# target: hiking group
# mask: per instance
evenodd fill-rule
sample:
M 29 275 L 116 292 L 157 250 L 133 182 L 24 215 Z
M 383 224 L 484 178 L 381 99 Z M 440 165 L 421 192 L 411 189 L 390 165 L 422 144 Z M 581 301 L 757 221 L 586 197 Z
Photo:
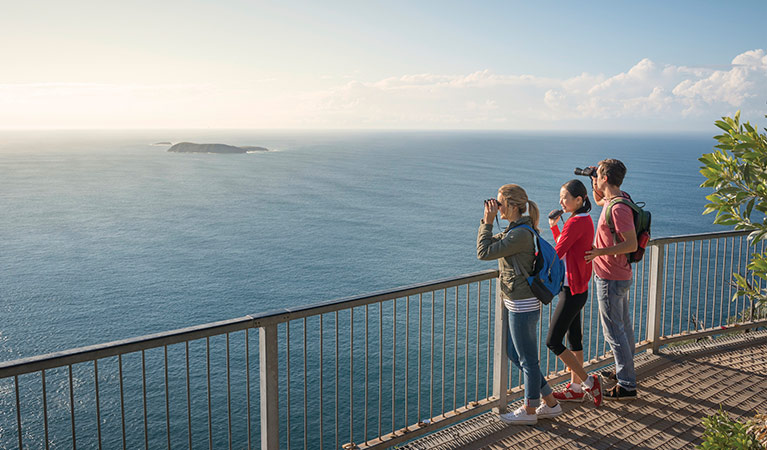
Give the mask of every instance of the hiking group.
M 586 186 L 576 178 L 567 182 L 560 188 L 559 203 L 562 209 L 549 214 L 549 225 L 557 245 L 553 247 L 538 235 L 539 209 L 521 186 L 509 183 L 500 187 L 496 199 L 486 200 L 477 239 L 477 257 L 482 260 L 498 260 L 500 276 L 500 295 L 509 314 L 507 355 L 524 374 L 524 404 L 517 410 L 499 415 L 503 422 L 515 424 L 536 424 L 538 419 L 556 417 L 562 413 L 560 401 L 582 402 L 588 395 L 599 407 L 603 400 L 635 400 L 637 386 L 633 360 L 635 345 L 628 298 L 632 277 L 631 262 L 640 259 L 649 233 L 649 213 L 645 212 L 647 230 L 638 230 L 635 224 L 635 210 L 642 218 L 642 212 L 620 188 L 626 173 L 626 166 L 617 159 L 605 159 L 596 167 L 581 172 L 591 177 L 593 199 L 602 209 L 596 229 L 589 214 L 591 206 Z M 581 322 L 581 311 L 586 303 L 592 272 L 604 336 L 612 350 L 615 361 L 614 377 L 617 382 L 613 388 L 604 391 L 600 374 L 587 375 L 583 367 L 583 348 Z M 562 391 L 554 392 L 539 368 L 537 332 L 541 303 L 549 303 L 558 292 L 559 298 L 550 322 L 545 345 L 571 370 L 571 380 Z M 493 220 L 499 215 L 510 223 L 503 232 L 492 235 Z M 569 213 L 562 230 L 558 226 L 558 213 Z M 566 336 L 569 350 L 563 342 Z

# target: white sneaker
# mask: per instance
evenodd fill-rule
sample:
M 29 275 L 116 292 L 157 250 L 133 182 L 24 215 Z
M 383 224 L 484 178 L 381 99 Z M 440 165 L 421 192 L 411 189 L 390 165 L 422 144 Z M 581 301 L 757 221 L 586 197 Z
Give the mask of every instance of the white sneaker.
M 561 405 L 558 402 L 555 406 L 549 407 L 544 401 L 538 408 L 537 406 L 536 413 L 538 418 L 553 418 L 558 416 L 562 414 L 563 412 Z
M 499 418 L 502 422 L 509 424 L 520 425 L 535 425 L 537 422 L 537 416 L 534 414 L 528 414 L 526 411 L 524 406 L 523 406 L 514 411 L 500 415 Z M 561 407 L 560 410 L 561 413 Z

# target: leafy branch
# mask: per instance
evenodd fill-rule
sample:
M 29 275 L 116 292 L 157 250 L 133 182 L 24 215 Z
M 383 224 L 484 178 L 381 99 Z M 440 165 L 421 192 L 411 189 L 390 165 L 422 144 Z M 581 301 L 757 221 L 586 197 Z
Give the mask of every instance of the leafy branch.
M 767 134 L 761 132 L 748 122 L 741 124 L 739 111 L 732 117 L 724 117 L 714 123 L 725 133 L 713 137 L 718 143 L 714 152 L 702 155 L 699 159 L 702 164 L 700 172 L 707 179 L 700 186 L 713 188 L 714 192 L 705 198 L 710 202 L 705 206 L 704 215 L 717 212 L 713 223 L 733 227 L 737 230 L 749 230 L 748 240 L 752 246 L 767 238 L 767 224 L 765 220 L 767 212 Z M 767 305 L 767 289 L 759 289 L 760 283 L 755 283 L 747 277 L 740 274 L 732 274 L 736 281 L 737 289 L 733 297 L 746 296 L 754 302 L 763 306 Z M 747 268 L 754 276 L 767 281 L 767 258 L 764 253 L 753 253 Z

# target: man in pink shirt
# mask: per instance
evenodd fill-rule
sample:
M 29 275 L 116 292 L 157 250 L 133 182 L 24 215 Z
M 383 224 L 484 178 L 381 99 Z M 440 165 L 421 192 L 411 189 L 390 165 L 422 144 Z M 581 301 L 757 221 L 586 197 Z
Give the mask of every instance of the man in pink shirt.
M 607 223 L 604 206 L 625 195 L 620 188 L 626 173 L 626 167 L 621 161 L 614 159 L 607 159 L 600 162 L 595 176 L 592 180 L 594 198 L 598 204 L 603 206 L 596 230 L 594 248 L 585 255 L 586 260 L 593 261 L 594 277 L 600 316 L 606 340 L 612 349 L 615 361 L 617 385 L 603 394 L 605 400 L 631 400 L 636 398 L 636 375 L 633 361 L 635 346 L 633 324 L 630 316 L 629 293 L 632 281 L 632 270 L 626 256 L 637 249 L 637 240 L 632 209 L 623 203 L 614 203 L 611 209 L 612 229 Z

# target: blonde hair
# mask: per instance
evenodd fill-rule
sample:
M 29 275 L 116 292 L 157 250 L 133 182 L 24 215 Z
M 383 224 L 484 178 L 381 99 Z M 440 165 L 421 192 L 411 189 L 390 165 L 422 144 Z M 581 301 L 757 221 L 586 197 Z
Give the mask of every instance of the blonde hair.
M 521 186 L 514 184 L 507 184 L 500 187 L 498 191 L 506 202 L 505 207 L 514 207 L 518 209 L 521 215 L 525 213 L 529 208 L 529 215 L 533 223 L 533 227 L 538 232 L 538 225 L 540 214 L 538 207 L 536 203 L 528 199 L 526 192 Z

